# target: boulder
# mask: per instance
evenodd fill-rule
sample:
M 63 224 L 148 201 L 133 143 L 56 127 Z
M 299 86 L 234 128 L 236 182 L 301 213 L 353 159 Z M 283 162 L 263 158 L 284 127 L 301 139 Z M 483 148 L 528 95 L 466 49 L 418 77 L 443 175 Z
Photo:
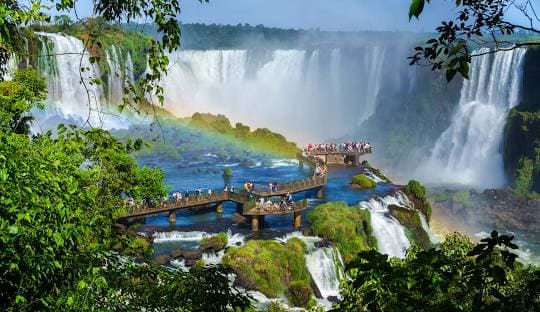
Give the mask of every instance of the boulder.
M 227 243 L 227 238 L 226 233 L 210 237 L 205 237 L 201 242 L 200 249 L 204 252 L 209 252 L 213 251 L 216 252 L 220 251 L 224 249 Z
M 173 250 L 170 254 L 171 257 L 175 259 L 177 259 L 183 257 L 183 251 L 181 249 L 177 248 L 178 249 Z
M 158 265 L 164 265 L 169 263 L 172 259 L 169 255 L 159 255 L 155 257 L 154 260 Z
M 336 296 L 329 296 L 326 298 L 329 302 L 334 303 L 339 303 L 340 301 L 338 297 Z
M 195 261 L 202 258 L 202 251 L 198 250 L 193 250 L 195 251 L 183 251 L 183 257 L 185 260 L 187 264 L 188 260 L 193 260 Z

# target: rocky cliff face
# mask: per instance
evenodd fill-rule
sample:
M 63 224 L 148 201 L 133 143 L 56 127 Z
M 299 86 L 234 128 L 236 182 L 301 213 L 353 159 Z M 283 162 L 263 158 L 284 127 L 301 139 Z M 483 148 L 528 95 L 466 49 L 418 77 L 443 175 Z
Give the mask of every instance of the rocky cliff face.
M 503 154 L 505 171 L 517 195 L 527 195 L 533 192 L 540 192 L 540 90 L 538 83 L 540 80 L 540 49 L 536 48 L 530 48 L 525 56 L 523 72 L 522 101 L 520 105 L 512 109 L 508 115 L 507 122 L 505 129 L 503 145 Z

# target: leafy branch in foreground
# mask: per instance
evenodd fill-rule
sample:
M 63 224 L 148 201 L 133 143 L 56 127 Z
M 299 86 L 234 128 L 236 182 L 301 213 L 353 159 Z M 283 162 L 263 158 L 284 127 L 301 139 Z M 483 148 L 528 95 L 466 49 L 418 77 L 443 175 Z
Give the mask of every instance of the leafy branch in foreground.
M 344 282 L 342 289 L 343 300 L 338 306 L 337 311 L 533 311 L 540 306 L 540 269 L 515 262 L 517 255 L 510 251 L 516 249 L 512 236 L 500 235 L 494 230 L 490 237 L 483 239 L 474 247 L 467 237 L 458 234 L 450 235 L 438 247 L 426 250 L 409 249 L 406 259 L 391 259 L 372 250 L 359 253 L 358 258 L 346 267 L 352 280 Z
M 529 0 L 455 0 L 455 6 L 458 11 L 456 18 L 449 21 L 444 21 L 436 29 L 437 37 L 428 39 L 424 46 L 416 47 L 414 55 L 410 57 L 410 64 L 425 65 L 431 66 L 433 70 L 446 70 L 446 77 L 449 82 L 459 72 L 464 78 L 469 79 L 469 65 L 473 57 L 504 51 L 509 51 L 517 48 L 540 45 L 540 40 L 533 38 L 524 38 L 518 39 L 509 37 L 518 31 L 528 34 L 540 35 L 540 29 L 537 24 L 540 23 L 540 19 L 537 14 L 540 10 L 540 5 Z M 412 0 L 409 11 L 409 20 L 413 17 L 418 18 L 423 13 L 426 2 L 431 4 L 431 0 Z M 518 10 L 527 23 L 521 24 L 511 22 L 505 17 L 509 10 Z M 474 52 L 473 46 L 487 46 L 493 48 L 486 52 Z

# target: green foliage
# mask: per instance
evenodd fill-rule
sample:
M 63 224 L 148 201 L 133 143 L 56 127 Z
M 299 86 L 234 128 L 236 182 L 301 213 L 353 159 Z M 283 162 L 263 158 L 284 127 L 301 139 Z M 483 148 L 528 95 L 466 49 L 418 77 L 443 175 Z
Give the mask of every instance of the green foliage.
M 313 295 L 313 292 L 310 286 L 309 281 L 302 280 L 300 281 L 295 281 L 291 282 L 287 291 L 287 298 L 291 304 L 297 307 L 309 307 L 310 301 Z
M 223 259 L 223 263 L 230 266 L 237 275 L 237 280 L 240 284 L 248 289 L 254 289 L 259 291 L 269 297 L 275 298 L 284 293 L 293 282 L 301 281 L 309 285 L 310 277 L 306 267 L 304 254 L 306 250 L 305 244 L 297 238 L 292 238 L 283 244 L 276 241 L 266 240 L 254 240 L 248 241 L 243 247 L 233 247 L 228 249 Z
M 512 190 L 516 196 L 527 196 L 532 188 L 534 180 L 535 167 L 532 160 L 528 158 L 524 157 L 520 160 L 521 167 L 516 170 L 515 179 L 512 185 Z
M 232 127 L 229 120 L 223 115 L 216 115 L 199 113 L 195 113 L 191 118 L 190 125 L 199 128 L 211 131 L 225 136 L 225 138 L 237 140 L 247 145 L 250 149 L 257 150 L 261 150 L 278 155 L 290 157 L 294 157 L 299 150 L 294 142 L 288 142 L 284 136 L 273 132 L 265 128 L 250 132 L 250 128 L 240 123 L 236 123 L 236 127 Z
M 410 180 L 404 188 L 405 192 L 411 197 L 412 196 L 414 198 L 411 198 L 415 206 L 415 208 L 422 212 L 426 217 L 429 222 L 432 212 L 432 208 L 427 197 L 427 191 L 425 187 L 419 182 L 415 180 Z
M 342 291 L 343 301 L 339 303 L 337 311 L 513 311 L 534 311 L 540 302 L 538 287 L 540 280 L 540 271 L 536 268 L 523 266 L 515 261 L 516 255 L 509 251 L 518 247 L 512 243 L 513 237 L 501 235 L 494 231 L 489 238 L 483 239 L 475 248 L 465 236 L 451 235 L 438 247 L 427 250 L 409 249 L 406 259 L 394 259 L 388 262 L 388 256 L 372 251 L 362 251 L 356 260 L 347 266 L 351 280 L 346 282 Z
M 219 267 L 185 273 L 147 265 L 136 265 L 123 256 L 141 256 L 147 253 L 150 247 L 147 240 L 129 235 L 129 231 L 119 231 L 115 225 L 117 218 L 126 211 L 122 195 L 156 197 L 167 192 L 163 182 L 163 172 L 154 168 L 140 168 L 129 154 L 142 146 L 141 140 L 120 141 L 107 131 L 99 129 L 78 129 L 74 126 L 59 125 L 54 137 L 51 132 L 32 137 L 18 131 L 18 127 L 10 127 L 11 120 L 25 114 L 43 98 L 44 81 L 30 69 L 16 73 L 14 81 L 0 83 L 0 188 L 0 270 L 3 274 L 0 280 L 0 310 L 56 311 L 75 310 L 79 311 L 92 310 L 99 306 L 102 310 L 150 310 L 177 311 L 179 306 L 191 311 L 225 311 L 232 307 L 244 308 L 250 305 L 246 297 L 229 287 L 226 269 Z
M 356 175 L 352 177 L 352 184 L 356 187 L 363 189 L 368 188 L 372 188 L 376 187 L 376 182 L 364 174 L 359 174 L 361 175 Z
M 448 21 L 442 21 L 440 26 L 435 29 L 438 36 L 427 40 L 424 46 L 416 47 L 414 56 L 409 57 L 411 64 L 430 64 L 433 70 L 446 70 L 446 80 L 451 81 L 458 72 L 465 79 L 469 79 L 469 66 L 472 58 L 477 56 L 473 51 L 474 45 L 495 46 L 495 51 L 508 51 L 508 47 L 501 48 L 497 43 L 510 41 L 505 36 L 513 35 L 516 30 L 539 34 L 540 30 L 536 29 L 532 24 L 510 21 L 506 16 L 508 9 L 514 5 L 514 0 L 486 0 L 466 1 L 456 0 L 455 5 L 456 17 Z M 411 0 L 409 12 L 409 20 L 414 16 L 418 18 L 423 13 L 425 1 L 430 4 L 430 0 Z M 529 16 L 535 15 L 535 6 L 528 1 L 519 7 L 525 22 Z M 512 48 L 537 45 L 537 38 L 527 42 L 527 37 L 522 37 Z
M 287 312 L 287 310 L 280 302 L 276 301 L 271 301 L 271 302 L 266 311 L 269 312 Z
M 355 255 L 360 251 L 372 248 L 376 248 L 377 244 L 376 239 L 372 233 L 370 216 L 369 211 L 360 209 L 359 207 L 350 207 L 344 202 L 331 202 L 315 207 L 308 215 L 308 223 L 314 234 L 328 239 L 334 242 L 342 255 L 345 262 L 349 262 L 354 259 Z
M 232 174 L 232 169 L 229 167 L 225 167 L 227 168 L 224 168 L 223 172 L 223 176 L 226 177 L 231 177 L 233 173 Z
M 10 131 L 20 134 L 29 134 L 30 123 L 33 119 L 28 113 L 31 109 L 44 107 L 41 101 L 46 98 L 46 86 L 44 78 L 39 75 L 34 68 L 28 68 L 16 72 L 12 80 L 0 82 L 0 103 L 4 103 L 0 107 L 0 130 L 7 132 Z

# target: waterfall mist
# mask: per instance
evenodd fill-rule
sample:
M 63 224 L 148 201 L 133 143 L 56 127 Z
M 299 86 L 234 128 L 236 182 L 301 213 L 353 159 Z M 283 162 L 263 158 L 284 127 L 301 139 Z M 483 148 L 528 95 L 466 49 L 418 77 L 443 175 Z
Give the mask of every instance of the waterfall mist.
M 220 113 L 230 117 L 233 122 L 241 122 L 257 127 L 267 127 L 301 143 L 345 136 L 369 117 L 375 113 L 379 94 L 383 88 L 397 90 L 409 88 L 408 82 L 400 77 L 407 74 L 405 45 L 401 43 L 394 46 L 385 43 L 366 43 L 355 47 L 327 47 L 303 49 L 254 49 L 232 50 L 184 50 L 172 53 L 170 71 L 161 84 L 164 88 L 165 108 L 178 116 L 189 116 L 196 112 Z

